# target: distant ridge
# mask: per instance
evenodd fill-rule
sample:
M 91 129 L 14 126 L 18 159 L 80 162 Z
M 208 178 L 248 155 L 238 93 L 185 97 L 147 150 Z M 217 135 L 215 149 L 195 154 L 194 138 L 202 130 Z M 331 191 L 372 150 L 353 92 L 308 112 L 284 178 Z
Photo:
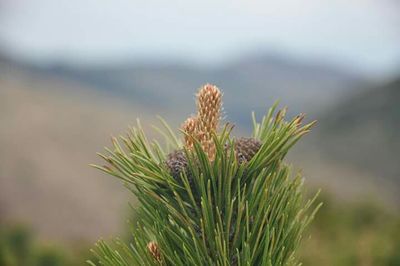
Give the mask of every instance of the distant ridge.
M 350 165 L 354 165 L 370 173 L 383 182 L 389 181 L 397 185 L 397 190 L 400 191 L 400 165 L 399 161 L 400 141 L 400 76 L 396 79 L 380 86 L 374 87 L 359 93 L 348 99 L 334 108 L 324 112 L 320 119 L 320 126 L 317 130 L 319 138 L 318 146 L 325 151 L 325 155 L 337 160 L 344 162 Z
M 185 110 L 191 110 L 191 103 L 186 99 L 192 99 L 194 90 L 205 82 L 216 83 L 226 93 L 225 108 L 233 120 L 240 124 L 246 122 L 252 110 L 258 113 L 264 113 L 267 106 L 278 99 L 285 105 L 290 106 L 291 113 L 304 112 L 315 114 L 318 109 L 334 104 L 336 100 L 356 88 L 362 88 L 367 83 L 365 78 L 328 65 L 300 61 L 279 55 L 261 53 L 245 57 L 222 66 L 206 68 L 187 64 L 169 63 L 155 63 L 145 64 L 129 62 L 107 66 L 78 67 L 61 63 L 47 66 L 19 63 L 3 59 L 3 66 L 12 64 L 16 67 L 40 76 L 77 82 L 87 87 L 91 87 L 109 94 L 114 97 L 120 97 L 134 104 L 138 102 L 167 109 L 179 106 Z

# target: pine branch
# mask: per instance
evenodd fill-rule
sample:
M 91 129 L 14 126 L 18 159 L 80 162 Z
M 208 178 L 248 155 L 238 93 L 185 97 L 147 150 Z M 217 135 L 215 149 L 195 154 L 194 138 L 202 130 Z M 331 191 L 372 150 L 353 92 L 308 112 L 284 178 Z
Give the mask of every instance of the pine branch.
M 303 181 L 299 173 L 292 175 L 290 167 L 282 161 L 291 147 L 313 126 L 314 122 L 302 126 L 303 115 L 298 116 L 288 122 L 284 120 L 286 109 L 276 111 L 276 103 L 258 124 L 253 113 L 253 138 L 236 140 L 230 135 L 232 127 L 227 125 L 217 134 L 216 119 L 203 119 L 203 125 L 199 126 L 199 131 L 210 130 L 200 137 L 193 124 L 183 128 L 185 146 L 181 146 L 179 139 L 162 119 L 163 129 L 157 129 L 166 139 L 167 146 L 176 148 L 173 153 L 166 154 L 157 142 L 147 140 L 139 122 L 136 128 L 132 128 L 126 137 L 112 138 L 113 147 L 100 155 L 105 161 L 107 165 L 95 167 L 113 176 L 120 178 L 136 196 L 141 204 L 137 208 L 138 221 L 133 232 L 133 241 L 129 245 L 117 240 L 112 246 L 101 240 L 93 251 L 101 265 L 298 265 L 295 253 L 305 228 L 313 218 L 320 205 L 315 204 L 316 197 L 306 202 L 303 199 Z M 200 114 L 204 116 L 210 108 L 206 103 L 200 106 L 204 109 Z M 220 100 L 212 97 L 215 103 L 220 110 Z M 204 121 L 210 121 L 210 126 L 204 125 Z M 214 86 L 213 94 L 218 95 Z M 95 266 L 95 262 L 88 263 Z

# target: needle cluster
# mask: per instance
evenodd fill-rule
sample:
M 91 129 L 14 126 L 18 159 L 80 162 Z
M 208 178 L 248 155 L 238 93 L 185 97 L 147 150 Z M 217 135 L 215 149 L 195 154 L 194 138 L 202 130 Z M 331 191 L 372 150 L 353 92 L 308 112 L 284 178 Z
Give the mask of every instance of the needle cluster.
M 219 128 L 222 104 L 222 94 L 216 86 L 205 84 L 197 94 L 197 114 L 187 119 L 182 126 L 183 135 L 182 142 L 164 120 L 160 119 L 162 127 L 157 129 L 165 139 L 165 145 L 160 145 L 158 141 L 149 141 L 138 122 L 138 126 L 130 129 L 128 135 L 112 139 L 113 144 L 111 149 L 106 149 L 105 154 L 98 154 L 105 160 L 105 165 L 95 167 L 122 180 L 130 191 L 136 196 L 140 203 L 136 208 L 137 221 L 132 230 L 132 242 L 128 244 L 116 239 L 112 245 L 100 240 L 93 251 L 96 256 L 96 261 L 88 261 L 92 265 L 182 265 L 219 265 L 223 266 L 236 265 L 299 265 L 296 253 L 305 228 L 310 222 L 319 206 L 314 203 L 315 199 L 303 200 L 303 179 L 299 173 L 294 173 L 284 159 L 291 147 L 303 136 L 308 133 L 314 122 L 303 125 L 304 116 L 300 115 L 285 121 L 286 108 L 276 112 L 277 104 L 273 105 L 259 123 L 253 113 L 253 132 L 251 137 L 237 139 L 231 136 L 232 127 L 228 124 Z

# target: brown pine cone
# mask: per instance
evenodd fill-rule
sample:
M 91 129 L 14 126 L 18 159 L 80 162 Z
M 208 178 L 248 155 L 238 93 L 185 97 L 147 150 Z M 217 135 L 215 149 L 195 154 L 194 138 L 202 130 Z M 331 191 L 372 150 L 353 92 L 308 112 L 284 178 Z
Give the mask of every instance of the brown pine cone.
M 259 141 L 253 138 L 241 138 L 237 140 L 236 140 L 234 144 L 235 146 L 235 151 L 237 159 L 239 164 L 247 162 L 251 160 L 261 147 L 262 143 Z
M 176 180 L 180 180 L 180 173 L 187 170 L 186 169 L 188 164 L 185 153 L 183 150 L 177 150 L 167 155 L 166 164 L 169 169 L 171 174 Z
M 159 247 L 156 242 L 152 241 L 147 244 L 147 248 L 150 253 L 155 260 L 160 263 L 162 262 L 161 253 Z
M 177 181 L 182 185 L 183 185 L 180 174 L 184 172 L 186 173 L 188 181 L 189 181 L 189 185 L 193 190 L 194 186 L 194 182 L 192 173 L 188 170 L 188 164 L 185 152 L 181 149 L 182 150 L 178 150 L 174 151 L 167 155 L 167 157 L 165 163 L 169 169 L 170 173 L 174 178 Z

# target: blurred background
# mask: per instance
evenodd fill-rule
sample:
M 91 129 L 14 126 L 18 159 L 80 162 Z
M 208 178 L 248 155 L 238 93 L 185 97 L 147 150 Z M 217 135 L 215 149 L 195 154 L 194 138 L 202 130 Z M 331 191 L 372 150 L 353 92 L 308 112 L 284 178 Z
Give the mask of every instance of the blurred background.
M 119 235 L 128 237 L 126 220 L 132 215 L 127 202 L 136 202 L 118 181 L 90 168 L 87 164 L 99 162 L 95 153 L 110 143 L 109 136 L 123 134 L 138 116 L 151 136 L 150 124 L 157 123 L 156 115 L 162 115 L 175 129 L 190 114 L 195 112 L 194 94 L 201 85 L 208 82 L 216 84 L 224 91 L 225 120 L 234 123 L 236 136 L 251 132 L 251 110 L 261 117 L 275 100 L 289 107 L 289 116 L 304 112 L 309 120 L 318 119 L 317 127 L 290 154 L 288 160 L 304 173 L 308 191 L 313 192 L 321 187 L 324 205 L 307 235 L 299 254 L 306 265 L 400 265 L 400 139 L 400 3 L 396 0 L 336 0 L 324 1 L 314 0 L 210 1 L 193 2 L 177 0 L 162 1 L 108 0 L 0 0 L 0 265 L 82 265 L 90 255 L 88 251 L 97 239 Z

